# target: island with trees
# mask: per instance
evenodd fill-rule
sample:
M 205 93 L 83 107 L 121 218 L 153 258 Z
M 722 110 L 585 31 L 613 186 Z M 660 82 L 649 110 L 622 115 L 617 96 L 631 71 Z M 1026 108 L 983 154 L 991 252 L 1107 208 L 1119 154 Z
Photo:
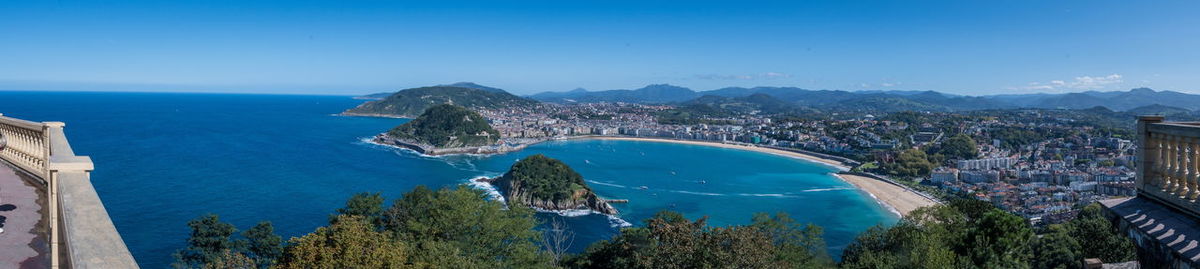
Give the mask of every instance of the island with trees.
M 385 133 L 377 135 L 372 141 L 380 144 L 393 145 L 413 150 L 423 154 L 433 155 L 456 154 L 487 154 L 508 152 L 521 149 L 525 145 L 512 145 L 501 143 L 499 132 L 490 126 L 488 122 L 479 114 L 464 107 L 450 104 L 440 104 L 428 108 L 419 116 L 413 120 L 398 126 Z
M 555 211 L 566 210 L 589 210 L 610 215 L 618 214 L 617 210 L 610 205 L 608 200 L 598 197 L 587 185 L 582 176 L 567 165 L 559 160 L 547 157 L 541 154 L 536 154 L 520 160 L 513 165 L 510 170 L 500 177 L 480 180 L 488 182 L 497 187 L 507 201 L 538 209 Z

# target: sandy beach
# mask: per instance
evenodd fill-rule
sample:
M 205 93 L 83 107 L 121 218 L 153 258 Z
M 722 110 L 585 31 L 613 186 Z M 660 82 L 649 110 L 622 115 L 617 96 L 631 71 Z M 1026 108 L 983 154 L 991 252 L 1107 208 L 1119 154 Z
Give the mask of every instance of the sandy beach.
M 846 174 L 834 174 L 843 180 L 872 195 L 877 200 L 897 211 L 902 216 L 907 216 L 909 212 L 921 207 L 929 206 L 937 204 L 935 201 L 931 200 L 906 189 L 880 180 L 862 176 Z
M 833 174 L 836 176 L 873 196 L 874 199 L 893 209 L 902 216 L 906 216 L 910 212 L 918 208 L 937 204 L 936 202 L 898 186 L 879 180 L 867 177 L 847 174 Z M 846 171 L 850 168 L 837 161 L 800 153 L 769 148 L 713 142 L 678 140 L 654 138 L 594 136 L 596 137 L 582 137 L 582 139 L 615 140 L 644 141 L 698 145 L 746 150 L 803 159 L 828 165 L 837 168 L 842 171 Z

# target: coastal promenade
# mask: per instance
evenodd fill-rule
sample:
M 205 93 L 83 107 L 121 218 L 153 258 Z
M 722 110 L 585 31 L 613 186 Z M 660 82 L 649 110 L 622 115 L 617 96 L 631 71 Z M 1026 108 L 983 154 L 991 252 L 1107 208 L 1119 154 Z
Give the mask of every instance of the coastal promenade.
M 5 233 L 0 235 L 0 256 L 5 263 L 0 263 L 0 268 L 139 268 L 113 224 L 91 182 L 90 173 L 94 168 L 90 157 L 76 155 L 67 140 L 62 122 L 35 122 L 0 116 L 0 183 L 0 210 L 11 199 L 15 210 L 0 214 L 13 221 L 13 234 L 8 234 L 9 226 L 5 226 Z M 28 189 L 15 185 L 16 180 L 36 186 Z M 32 223 L 43 222 L 47 227 L 43 233 Z M 37 203 L 44 196 L 45 207 Z M 36 257 L 43 254 L 48 257 L 43 260 Z M 21 265 L 12 267 L 11 261 Z M 38 254 L 38 248 L 47 249 Z M 28 249 L 19 245 L 27 243 Z
M 0 268 L 44 268 L 49 267 L 48 249 L 46 242 L 47 230 L 43 211 L 45 202 L 44 191 L 38 188 L 28 178 L 4 164 L 0 163 L 0 229 L 4 229 L 0 236 Z
M 874 199 L 901 216 L 905 216 L 912 211 L 922 207 L 940 204 L 930 196 L 900 185 L 871 177 L 849 173 L 836 173 L 835 176 L 844 181 L 851 184 L 869 195 Z M 619 140 L 632 141 L 641 141 L 698 145 L 752 151 L 802 159 L 830 166 L 843 172 L 851 170 L 841 161 L 823 158 L 794 151 L 749 145 L 703 141 L 656 138 L 612 136 L 580 136 L 569 139 Z

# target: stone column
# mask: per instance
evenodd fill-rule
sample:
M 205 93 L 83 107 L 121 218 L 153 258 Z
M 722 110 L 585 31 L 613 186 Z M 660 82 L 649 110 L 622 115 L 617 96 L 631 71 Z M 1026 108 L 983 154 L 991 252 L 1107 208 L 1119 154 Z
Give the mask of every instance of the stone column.
M 1147 126 L 1150 124 L 1163 122 L 1166 119 L 1162 116 L 1152 115 L 1154 116 L 1139 116 L 1137 119 L 1137 143 L 1138 147 L 1136 157 L 1137 170 L 1135 186 L 1140 194 L 1146 187 L 1154 188 L 1154 186 L 1147 186 L 1146 184 L 1150 183 L 1152 179 L 1146 177 L 1151 176 L 1148 174 L 1154 166 L 1158 155 L 1158 144 L 1149 142 L 1149 134 Z

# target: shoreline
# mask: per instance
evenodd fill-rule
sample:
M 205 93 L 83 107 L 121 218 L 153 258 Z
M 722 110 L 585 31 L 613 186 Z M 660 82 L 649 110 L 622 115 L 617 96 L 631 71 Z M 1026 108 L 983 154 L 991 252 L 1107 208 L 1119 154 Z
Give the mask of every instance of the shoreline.
M 518 149 L 502 152 L 497 152 L 483 155 L 503 154 L 522 150 L 526 147 L 552 141 L 585 140 L 641 141 L 646 142 L 669 143 L 704 146 L 751 151 L 804 160 L 836 169 L 839 172 L 829 173 L 834 177 L 853 186 L 857 189 L 865 193 L 882 206 L 894 214 L 904 217 L 917 208 L 938 204 L 939 203 L 907 189 L 884 181 L 862 176 L 840 173 L 851 170 L 848 166 L 842 162 L 793 151 L 789 151 L 765 147 L 707 141 L 680 140 L 676 139 L 639 137 L 613 136 L 599 136 L 591 135 L 546 139 L 531 143 L 525 144 Z M 420 155 L 427 156 L 441 156 L 446 154 L 427 155 L 414 151 Z M 388 145 L 393 147 L 397 145 Z
M 800 159 L 831 167 L 841 171 L 847 171 L 851 168 L 839 161 L 822 158 L 807 154 L 796 152 L 763 147 L 734 144 L 704 141 L 682 140 L 659 138 L 627 137 L 614 136 L 586 136 L 575 138 L 567 138 L 570 139 L 583 139 L 606 140 L 631 141 L 638 141 L 670 143 L 707 146 L 732 149 L 744 150 Z
M 894 213 L 902 217 L 906 216 L 911 212 L 919 208 L 928 206 L 937 205 L 938 203 L 908 189 L 888 182 L 864 176 L 842 173 L 835 173 L 834 176 L 842 180 L 855 186 L 856 188 L 865 192 L 882 205 Z
M 657 138 L 600 136 L 589 136 L 568 139 L 585 139 L 656 142 L 707 146 L 752 151 L 806 160 L 836 168 L 841 172 L 830 174 L 864 192 L 878 203 L 893 213 L 902 217 L 907 216 L 910 212 L 919 208 L 939 204 L 937 202 L 905 188 L 880 180 L 863 176 L 840 173 L 850 170 L 842 162 L 796 152 L 763 147 L 715 142 L 682 140 Z

